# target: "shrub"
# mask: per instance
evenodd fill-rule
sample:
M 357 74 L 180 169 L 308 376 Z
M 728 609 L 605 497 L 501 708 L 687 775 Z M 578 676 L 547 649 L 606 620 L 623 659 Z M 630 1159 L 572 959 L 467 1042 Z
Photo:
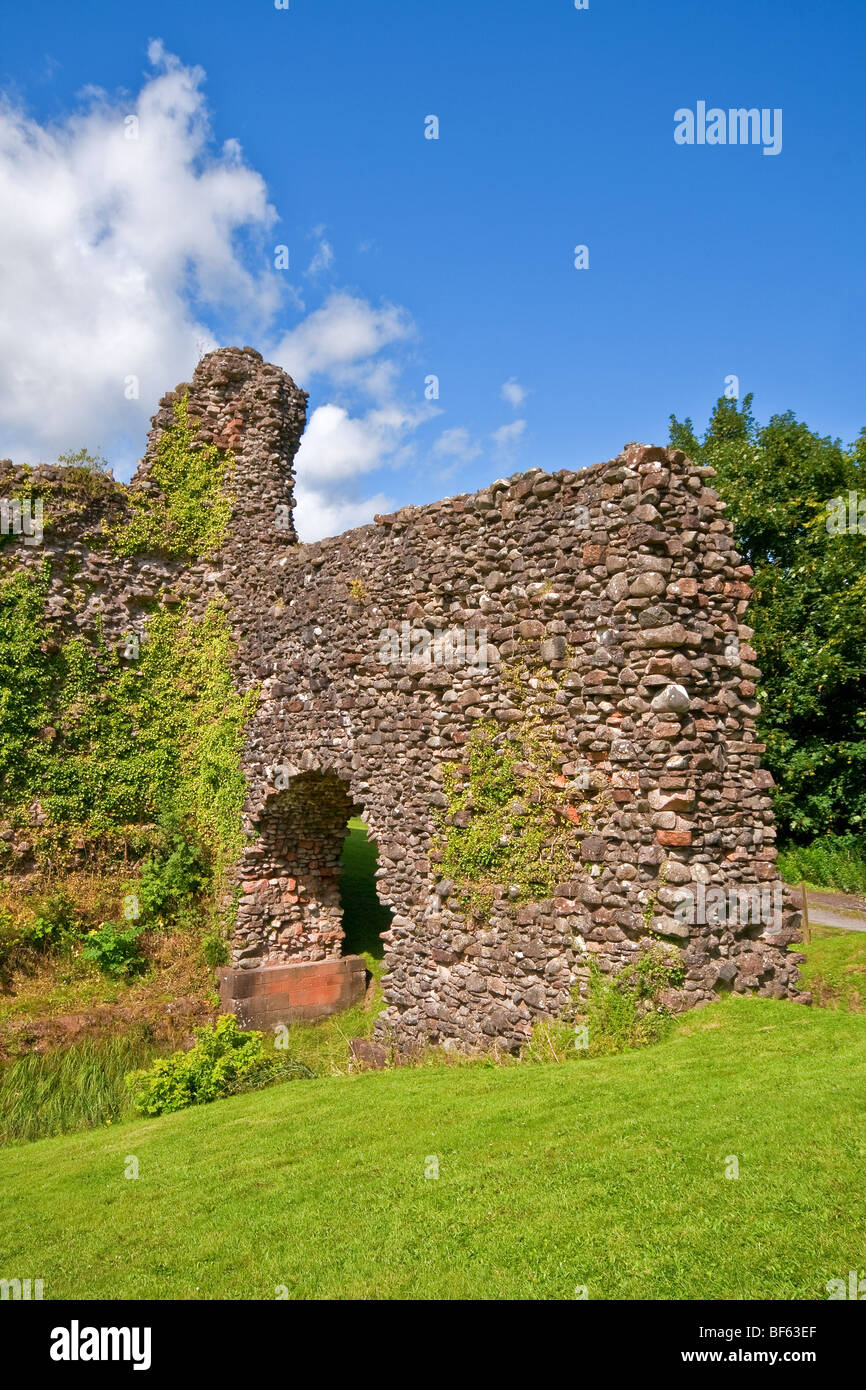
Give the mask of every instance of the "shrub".
M 187 839 L 178 825 L 163 825 L 167 840 L 165 848 L 148 858 L 142 866 L 138 889 L 143 920 L 149 925 L 164 926 L 187 915 L 193 901 L 203 889 L 207 881 L 208 872 L 199 847 Z
M 141 973 L 147 968 L 147 962 L 141 953 L 139 939 L 144 929 L 142 924 L 129 924 L 113 921 L 108 921 L 87 934 L 82 953 L 85 958 L 95 963 L 106 974 L 115 979 L 129 978 Z
M 79 933 L 80 921 L 74 900 L 64 890 L 59 890 L 47 897 L 39 907 L 32 921 L 18 930 L 21 943 L 41 952 L 46 952 L 59 948 L 67 947 Z
M 201 950 L 204 961 L 210 968 L 214 969 L 228 964 L 229 958 L 229 951 L 227 943 L 218 932 L 214 931 L 206 935 L 202 940 Z
M 109 475 L 109 465 L 106 459 L 100 455 L 93 455 L 83 446 L 80 450 L 66 452 L 58 456 L 56 463 L 65 469 L 65 481 L 72 484 L 78 491 L 86 496 L 96 496 L 107 483 L 110 487 L 112 481 Z
M 74 901 L 68 893 L 58 890 L 44 899 L 30 921 L 16 920 L 7 907 L 0 908 L 0 983 L 8 984 L 12 971 L 32 966 L 36 957 L 70 948 L 74 941 L 80 939 L 81 921 Z
M 796 884 L 805 881 L 816 886 L 852 894 L 866 894 L 866 843 L 862 837 L 851 835 L 840 836 L 826 835 L 805 846 L 791 846 L 779 852 L 778 869 L 787 883 Z
M 228 1014 L 219 1018 L 216 1023 L 196 1030 L 197 1043 L 188 1052 L 178 1052 L 157 1062 L 148 1070 L 134 1072 L 127 1078 L 135 1106 L 145 1116 L 156 1116 L 282 1081 L 315 1075 L 308 1067 L 283 1053 L 267 1050 L 261 1032 L 241 1030 L 234 1015 Z

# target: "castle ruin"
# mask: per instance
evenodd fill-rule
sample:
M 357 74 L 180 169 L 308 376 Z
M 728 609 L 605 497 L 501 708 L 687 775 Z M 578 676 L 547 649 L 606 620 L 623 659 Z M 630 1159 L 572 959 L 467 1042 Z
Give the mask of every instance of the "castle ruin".
M 343 954 L 338 868 L 349 816 L 362 815 L 378 848 L 377 895 L 391 911 L 379 1039 L 405 1050 L 428 1042 L 467 1050 L 520 1047 L 539 1017 L 560 1015 L 595 963 L 605 972 L 618 971 L 654 940 L 682 954 L 683 980 L 664 1000 L 675 1011 L 713 1000 L 723 989 L 796 999 L 798 914 L 777 873 L 774 816 L 755 728 L 757 671 L 746 620 L 752 572 L 737 553 L 709 468 L 696 467 L 679 450 L 631 444 L 612 461 L 550 475 L 536 468 L 468 495 L 400 510 L 335 538 L 299 545 L 293 526 L 293 462 L 305 423 L 306 394 L 251 348 L 226 348 L 203 357 L 192 378 L 162 399 L 132 489 L 155 489 L 151 470 L 176 400 L 183 395 L 201 440 L 232 455 L 232 511 L 225 541 L 213 555 L 188 565 L 145 553 L 117 561 L 73 537 L 107 636 L 117 639 L 138 622 L 149 599 L 170 589 L 174 600 L 225 602 L 236 643 L 233 671 L 238 690 L 258 692 L 243 751 L 247 846 L 233 873 L 238 898 L 229 965 L 221 973 L 222 1005 L 254 1027 L 319 1016 L 357 1001 L 366 986 L 362 960 Z M 555 828 L 540 849 L 538 883 L 483 875 L 483 892 L 454 872 L 450 845 L 485 813 L 473 783 L 474 750 L 496 747 L 506 739 L 511 774 L 526 787 L 507 804 L 516 835 L 538 804 Z M 759 914 L 683 912 L 683 903 L 709 903 L 714 894 L 759 900 Z M 520 761 L 521 740 L 539 755 Z M 60 529 L 46 547 L 71 542 Z

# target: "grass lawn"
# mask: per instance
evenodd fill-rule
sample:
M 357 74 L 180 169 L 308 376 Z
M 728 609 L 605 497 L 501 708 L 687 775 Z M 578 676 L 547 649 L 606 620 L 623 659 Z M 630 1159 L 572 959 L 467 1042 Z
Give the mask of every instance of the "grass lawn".
M 572 1298 L 579 1284 L 595 1299 L 826 1298 L 825 1282 L 866 1266 L 866 1015 L 736 997 L 680 1019 L 666 1042 L 640 1051 L 555 1065 L 442 1065 L 295 1082 L 165 1117 L 0 1150 L 4 1214 L 0 1239 L 0 1276 L 43 1278 L 46 1298 L 273 1298 L 279 1285 L 304 1298 Z M 139 1178 L 123 1177 L 129 1155 L 138 1158 Z M 724 1177 L 729 1155 L 739 1160 L 739 1179 Z M 426 1178 L 436 1156 L 439 1179 Z
M 817 1004 L 866 1013 L 866 934 L 813 924 L 811 928 L 812 941 L 803 949 L 808 959 L 801 969 L 800 987 L 812 993 Z

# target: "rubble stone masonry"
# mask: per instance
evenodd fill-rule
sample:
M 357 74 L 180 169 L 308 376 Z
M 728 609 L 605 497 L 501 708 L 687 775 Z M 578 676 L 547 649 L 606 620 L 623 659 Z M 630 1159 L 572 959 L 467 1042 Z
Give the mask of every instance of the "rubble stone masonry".
M 236 685 L 260 690 L 244 748 L 247 848 L 236 871 L 239 900 L 230 967 L 223 975 L 223 1001 L 256 1021 L 254 971 L 273 1017 L 275 975 L 289 965 L 330 962 L 340 971 L 339 858 L 349 815 L 362 814 L 379 849 L 378 894 L 393 914 L 386 942 L 385 1010 L 376 1028 L 380 1038 L 404 1049 L 430 1041 L 463 1049 L 520 1046 L 538 1016 L 560 1014 L 594 958 L 605 972 L 618 970 L 654 939 L 682 952 L 685 981 L 665 999 L 675 1011 L 713 999 L 724 989 L 796 999 L 798 971 L 788 945 L 798 939 L 800 920 L 777 875 L 774 816 L 755 731 L 757 671 L 747 621 L 751 571 L 738 555 L 709 468 L 696 467 L 678 450 L 630 444 L 612 461 L 553 475 L 534 469 L 467 495 L 375 518 L 375 523 L 314 544 L 298 544 L 291 521 L 293 461 L 304 424 L 306 398 L 286 374 L 249 349 L 228 348 L 205 356 L 190 382 L 162 400 L 134 486 L 147 488 L 160 433 L 172 423 L 171 402 L 185 392 L 202 440 L 231 450 L 233 510 L 227 540 L 216 555 L 188 566 L 147 555 L 117 561 L 88 549 L 88 517 L 76 513 L 74 538 L 60 525 L 20 562 L 37 563 L 47 549 L 74 546 L 92 586 L 84 619 L 100 607 L 108 636 L 120 637 L 156 592 L 200 604 L 223 597 L 237 638 Z M 466 771 L 467 748 L 478 728 L 523 729 L 541 730 L 552 757 L 549 780 L 566 828 L 568 867 L 543 900 L 531 901 L 512 883 L 495 884 L 483 915 L 440 867 L 450 827 L 471 821 L 472 805 L 452 810 L 448 778 Z M 699 888 L 768 888 L 782 909 L 759 921 L 685 921 L 676 904 Z M 442 652 L 442 633 L 473 634 L 466 650 Z M 124 510 L 108 481 L 95 512 Z M 16 470 L 0 465 L 0 494 L 12 495 Z

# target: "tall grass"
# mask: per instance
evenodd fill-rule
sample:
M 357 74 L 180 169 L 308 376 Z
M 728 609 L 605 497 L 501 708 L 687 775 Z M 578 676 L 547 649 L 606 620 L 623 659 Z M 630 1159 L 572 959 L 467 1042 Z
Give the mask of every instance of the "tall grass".
M 851 894 L 866 895 L 866 843 L 861 837 L 849 836 L 825 836 L 806 846 L 790 846 L 779 852 L 778 865 L 784 881 L 794 884 L 804 881 L 814 886 Z
M 0 1072 L 0 1144 L 13 1144 L 114 1123 L 135 1114 L 125 1080 L 127 1072 L 149 1065 L 163 1049 L 145 1038 L 124 1036 L 97 1041 L 88 1041 L 42 1055 L 31 1054 L 7 1063 Z

